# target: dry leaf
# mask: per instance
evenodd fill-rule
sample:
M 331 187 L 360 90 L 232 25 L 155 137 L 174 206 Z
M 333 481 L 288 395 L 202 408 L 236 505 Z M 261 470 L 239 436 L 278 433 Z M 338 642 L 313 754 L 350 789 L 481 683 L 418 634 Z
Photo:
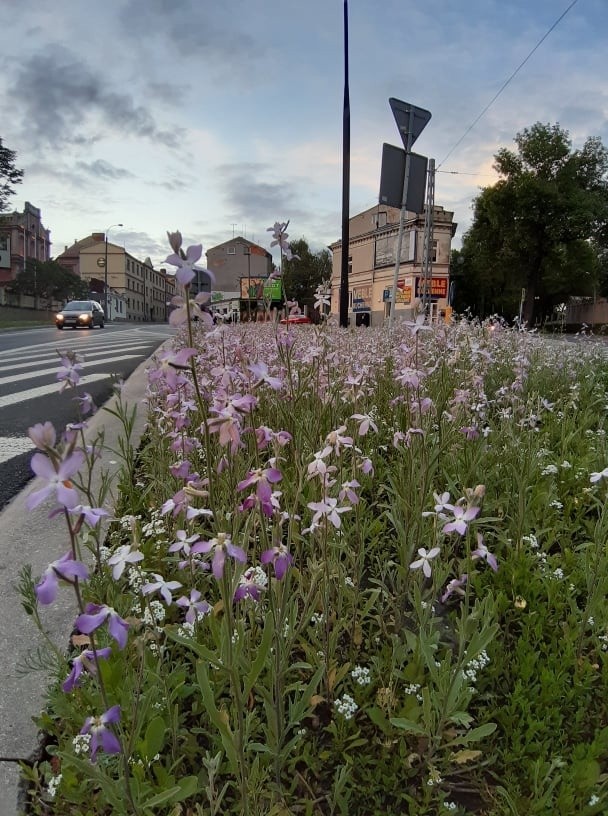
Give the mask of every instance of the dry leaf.
M 72 645 L 76 647 L 89 646 L 90 644 L 90 639 L 88 635 L 82 634 L 74 634 L 71 639 Z
M 482 751 L 478 750 L 464 749 L 456 753 L 451 756 L 452 761 L 457 764 L 461 765 L 474 760 L 478 758 L 482 755 Z

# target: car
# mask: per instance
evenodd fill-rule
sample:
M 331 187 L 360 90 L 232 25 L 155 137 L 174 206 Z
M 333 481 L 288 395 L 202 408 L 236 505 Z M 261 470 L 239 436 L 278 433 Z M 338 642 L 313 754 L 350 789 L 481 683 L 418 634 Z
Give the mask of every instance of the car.
M 290 315 L 281 319 L 280 323 L 284 325 L 289 324 L 289 325 L 296 324 L 311 324 L 312 320 L 307 316 L 299 314 L 294 315 Z
M 69 301 L 55 316 L 55 323 L 57 328 L 61 330 L 65 327 L 71 327 L 75 329 L 79 327 L 92 328 L 97 325 L 100 328 L 104 328 L 105 320 L 105 315 L 102 306 L 97 301 L 89 300 Z

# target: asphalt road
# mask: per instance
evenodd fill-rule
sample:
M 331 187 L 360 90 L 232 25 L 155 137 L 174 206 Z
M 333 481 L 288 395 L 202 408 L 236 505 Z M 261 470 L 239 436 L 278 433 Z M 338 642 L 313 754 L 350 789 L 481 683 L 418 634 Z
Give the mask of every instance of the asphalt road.
M 159 345 L 174 334 L 174 329 L 164 324 L 123 324 L 107 324 L 104 329 L 59 331 L 53 327 L 2 331 L 0 335 L 0 510 L 26 485 L 32 475 L 29 465 L 33 448 L 27 434 L 27 429 L 38 422 L 51 421 L 59 434 L 67 424 L 78 419 L 78 410 L 71 391 L 60 392 L 56 376 L 60 366 L 58 351 L 75 350 L 84 360 L 82 374 L 82 390 L 89 393 L 98 407 L 104 404 L 112 393 L 114 381 L 127 379 L 136 367 L 154 352 Z

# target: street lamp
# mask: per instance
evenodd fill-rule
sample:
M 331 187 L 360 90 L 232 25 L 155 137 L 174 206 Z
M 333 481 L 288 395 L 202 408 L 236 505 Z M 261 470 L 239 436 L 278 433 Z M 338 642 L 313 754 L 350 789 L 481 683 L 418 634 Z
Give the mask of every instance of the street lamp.
M 123 227 L 123 223 L 117 223 L 106 228 L 105 233 L 104 271 L 104 311 L 105 319 L 109 320 L 108 307 L 108 234 L 109 230 L 115 227 Z
M 247 296 L 248 318 L 248 322 L 251 322 L 251 247 L 245 247 L 244 252 L 248 259 L 248 281 Z

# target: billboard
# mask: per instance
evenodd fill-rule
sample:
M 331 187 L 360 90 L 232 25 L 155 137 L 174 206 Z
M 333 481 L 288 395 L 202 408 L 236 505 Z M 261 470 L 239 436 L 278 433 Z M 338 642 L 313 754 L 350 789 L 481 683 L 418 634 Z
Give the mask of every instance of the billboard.
M 282 299 L 282 283 L 281 279 L 274 278 L 266 282 L 263 289 L 263 295 L 266 300 L 277 301 Z
M 378 235 L 375 240 L 374 257 L 374 267 L 390 266 L 394 266 L 396 261 L 396 253 L 397 249 L 398 235 L 393 233 L 389 235 Z M 411 229 L 403 232 L 401 252 L 401 264 L 415 259 L 416 235 L 415 229 Z
M 7 234 L 0 234 L 0 268 L 9 268 L 10 270 L 11 264 L 10 241 L 10 236 Z
M 250 299 L 255 300 L 264 298 L 264 286 L 266 282 L 266 278 L 256 277 L 245 277 L 240 279 L 240 295 L 241 299 Z
M 448 292 L 448 277 L 431 277 L 431 289 L 430 294 L 431 298 L 447 298 Z M 416 277 L 416 297 L 421 297 L 424 290 L 424 278 Z

